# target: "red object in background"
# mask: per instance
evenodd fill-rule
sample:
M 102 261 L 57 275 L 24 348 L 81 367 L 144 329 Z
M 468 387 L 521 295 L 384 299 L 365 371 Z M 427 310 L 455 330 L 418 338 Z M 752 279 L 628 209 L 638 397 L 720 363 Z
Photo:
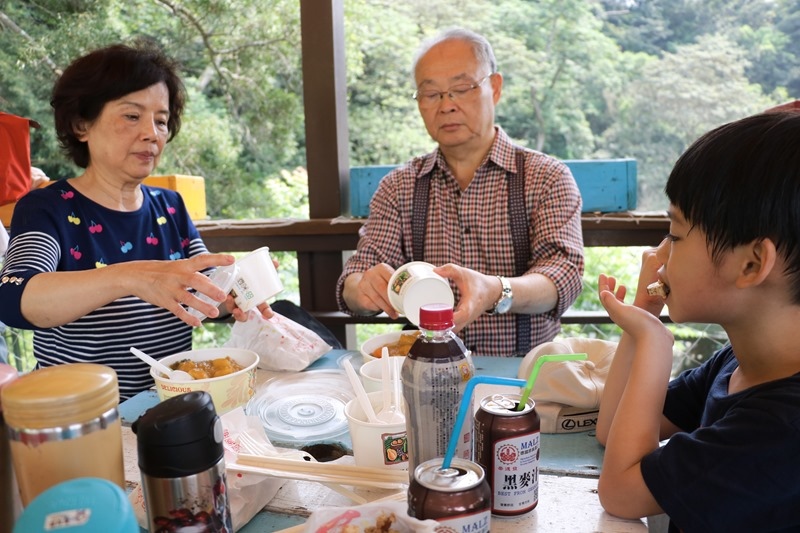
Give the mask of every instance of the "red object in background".
M 14 202 L 30 190 L 31 186 L 30 127 L 40 127 L 36 122 L 29 119 L 6 113 L 0 112 L 0 206 Z

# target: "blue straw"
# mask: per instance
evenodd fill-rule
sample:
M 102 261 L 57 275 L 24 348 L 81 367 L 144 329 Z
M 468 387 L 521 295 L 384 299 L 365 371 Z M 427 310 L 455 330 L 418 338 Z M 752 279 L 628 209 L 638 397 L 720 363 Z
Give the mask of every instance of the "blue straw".
M 487 384 L 504 385 L 520 387 L 526 386 L 526 380 L 489 376 L 475 376 L 469 380 L 466 386 L 459 409 L 449 444 L 441 468 L 445 470 L 449 468 L 456 450 L 460 434 L 465 418 L 470 410 L 472 397 L 475 386 L 482 383 Z

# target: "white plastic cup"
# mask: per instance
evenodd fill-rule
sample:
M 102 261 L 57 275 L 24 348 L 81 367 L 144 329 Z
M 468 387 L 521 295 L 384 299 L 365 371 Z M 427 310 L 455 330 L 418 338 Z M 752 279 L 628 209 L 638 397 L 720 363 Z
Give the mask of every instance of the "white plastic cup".
M 382 391 L 382 359 L 374 359 L 363 363 L 359 369 L 360 378 L 367 393 Z
M 346 404 L 344 412 L 347 418 L 353 449 L 354 458 L 356 465 L 361 466 L 402 470 L 408 470 L 408 442 L 405 422 L 395 424 L 369 423 L 366 416 L 357 399 L 353 399 Z M 382 391 L 368 393 L 368 397 L 376 413 L 380 411 L 383 405 Z
M 404 314 L 412 324 L 419 325 L 419 310 L 422 305 L 435 303 L 453 306 L 454 302 L 454 296 L 447 279 L 433 272 L 434 265 L 424 262 L 410 262 L 398 268 L 390 278 L 387 289 L 387 295 L 390 302 L 398 313 Z
M 209 276 L 210 280 L 225 293 L 229 293 L 234 285 L 239 270 L 235 263 L 234 265 L 222 266 L 215 269 Z M 215 306 L 220 306 L 219 302 L 215 301 L 205 294 L 198 291 L 195 295 L 200 300 Z M 208 317 L 205 314 L 195 308 L 187 307 L 187 311 L 192 315 L 197 317 L 202 321 Z
M 236 262 L 237 272 L 231 293 L 237 306 L 244 312 L 250 311 L 282 291 L 283 286 L 269 254 L 269 248 L 265 246 L 253 251 Z

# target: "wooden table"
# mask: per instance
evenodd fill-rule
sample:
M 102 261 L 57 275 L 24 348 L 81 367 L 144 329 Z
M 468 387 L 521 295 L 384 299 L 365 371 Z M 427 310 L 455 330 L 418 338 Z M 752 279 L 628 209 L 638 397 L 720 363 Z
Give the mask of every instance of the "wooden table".
M 603 510 L 596 494 L 597 480 L 602 462 L 602 450 L 591 432 L 560 435 L 543 434 L 541 444 L 540 483 L 539 505 L 531 513 L 515 518 L 493 518 L 492 531 L 497 533 L 514 532 L 560 533 L 591 532 L 623 533 L 648 531 L 647 520 L 625 520 L 610 515 Z M 320 484 L 306 481 L 288 480 L 264 509 L 239 531 L 243 533 L 266 533 L 280 531 L 302 531 L 301 525 L 315 509 L 328 506 L 343 507 L 355 505 L 351 500 Z M 144 409 L 158 402 L 154 392 L 149 391 L 122 403 L 120 409 L 123 420 L 123 442 L 125 453 L 126 480 L 131 486 L 141 479 L 137 465 L 135 437 L 128 426 Z M 507 358 L 474 357 L 477 374 L 515 377 L 520 359 Z M 315 363 L 309 369 L 335 368 L 340 358 L 348 352 L 342 350 L 332 352 Z M 394 491 L 354 488 L 355 492 L 369 501 L 387 496 Z M 481 384 L 474 391 L 479 398 L 503 388 L 498 386 Z M 275 374 L 259 372 L 259 383 Z M 352 463 L 352 456 L 345 456 L 336 462 Z

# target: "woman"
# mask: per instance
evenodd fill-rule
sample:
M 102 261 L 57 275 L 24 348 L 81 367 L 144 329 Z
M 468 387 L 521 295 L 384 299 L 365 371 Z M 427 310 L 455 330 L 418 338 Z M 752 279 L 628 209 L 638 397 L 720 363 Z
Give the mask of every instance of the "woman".
M 18 202 L 11 225 L 11 240 L 0 279 L 0 320 L 12 327 L 34 329 L 34 354 L 40 367 L 73 362 L 93 362 L 107 365 L 116 370 L 123 400 L 153 385 L 148 366 L 128 352 L 133 345 L 158 358 L 191 348 L 191 330 L 201 322 L 186 310 L 191 307 L 213 318 L 220 313 L 214 305 L 201 301 L 192 293 L 196 290 L 225 305 L 240 320 L 246 316 L 201 271 L 235 262 L 231 255 L 209 254 L 189 216 L 180 195 L 169 190 L 144 186 L 141 182 L 154 171 L 165 146 L 179 131 L 186 94 L 174 63 L 153 46 L 142 42 L 133 46 L 115 45 L 92 52 L 74 61 L 55 84 L 51 100 L 58 138 L 64 150 L 84 171 L 81 175 L 29 193 Z M 272 311 L 264 304 L 260 308 L 265 317 L 271 317 Z

